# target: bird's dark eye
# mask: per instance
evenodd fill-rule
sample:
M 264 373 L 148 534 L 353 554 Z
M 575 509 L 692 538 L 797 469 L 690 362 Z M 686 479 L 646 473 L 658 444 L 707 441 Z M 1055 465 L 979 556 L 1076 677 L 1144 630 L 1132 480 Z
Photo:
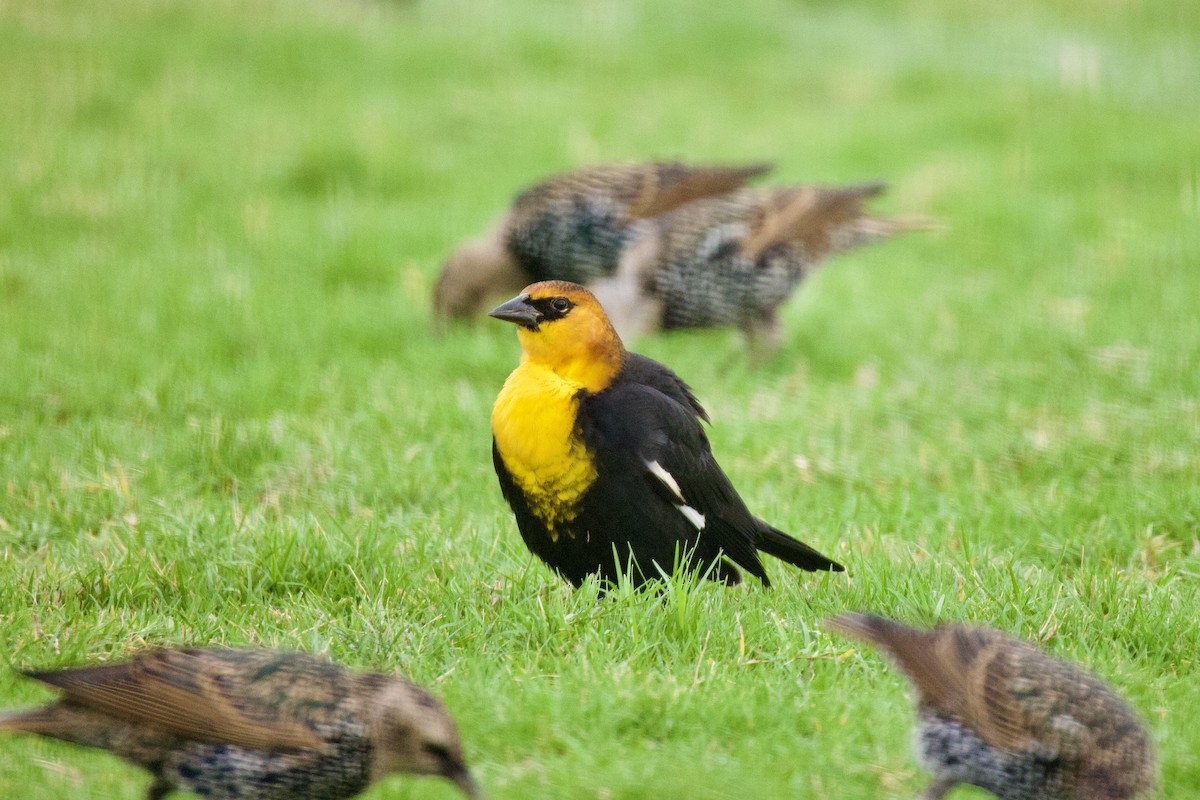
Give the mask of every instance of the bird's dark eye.
M 572 306 L 568 299 L 561 297 L 556 297 L 551 302 L 551 306 L 556 312 L 564 313 L 568 311 Z

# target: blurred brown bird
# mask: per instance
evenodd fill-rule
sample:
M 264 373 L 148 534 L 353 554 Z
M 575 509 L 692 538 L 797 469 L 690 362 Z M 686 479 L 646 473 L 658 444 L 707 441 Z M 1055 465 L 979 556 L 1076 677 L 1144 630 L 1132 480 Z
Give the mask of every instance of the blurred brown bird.
M 918 754 L 936 776 L 922 799 L 936 800 L 961 783 L 986 789 L 1004 800 L 1132 800 L 1148 795 L 1155 785 L 1155 764 L 1148 733 L 1130 709 L 1101 682 L 1074 665 L 1049 656 L 1024 643 L 994 630 L 950 624 L 922 631 L 882 618 L 861 614 L 846 614 L 827 620 L 828 627 L 883 649 L 905 672 L 915 688 L 918 704 Z
M 462 244 L 446 261 L 435 288 L 434 309 L 439 318 L 469 318 L 480 314 L 493 296 L 513 294 L 526 284 L 549 279 L 562 279 L 586 285 L 613 274 L 636 221 L 657 216 L 695 200 L 728 192 L 771 170 L 770 165 L 726 166 L 691 166 L 673 162 L 598 165 L 551 177 L 521 192 L 491 232 Z
M 398 772 L 446 777 L 472 798 L 481 797 L 466 767 L 456 725 L 443 707 L 424 690 L 397 676 L 351 672 L 327 660 L 302 653 L 252 649 L 153 649 L 125 663 L 50 672 L 27 672 L 28 676 L 63 691 L 63 697 L 50 705 L 0 717 L 0 731 L 32 733 L 109 751 L 149 771 L 155 777 L 147 792 L 146 800 L 157 800 L 179 789 L 213 800 L 337 800 L 354 796 L 382 777 Z
M 922 218 L 887 218 L 869 215 L 862 203 L 885 190 L 883 182 L 841 187 L 797 186 L 748 188 L 697 201 L 637 225 L 613 278 L 590 286 L 624 340 L 657 330 L 735 326 L 745 333 L 753 354 L 773 351 L 779 344 L 778 309 L 800 282 L 817 265 L 834 254 L 905 231 L 932 227 L 930 221 Z

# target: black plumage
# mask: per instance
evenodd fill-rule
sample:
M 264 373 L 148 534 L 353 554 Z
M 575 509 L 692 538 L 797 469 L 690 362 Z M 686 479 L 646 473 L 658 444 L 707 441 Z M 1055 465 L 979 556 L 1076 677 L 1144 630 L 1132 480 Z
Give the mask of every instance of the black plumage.
M 741 581 L 739 567 L 770 585 L 758 554 L 761 550 L 807 570 L 842 570 L 838 564 L 752 515 L 715 459 L 701 423 L 708 416 L 684 381 L 662 364 L 625 350 L 594 298 L 581 287 L 560 281 L 530 285 L 524 293 L 492 314 L 517 323 L 526 357 L 502 390 L 493 417 L 493 459 L 500 484 L 528 548 L 576 586 L 592 574 L 611 582 L 627 572 L 637 584 L 673 572 L 676 566 L 710 571 L 710 577 L 731 584 Z M 546 429 L 570 430 L 562 448 L 525 448 L 521 435 L 544 436 Z M 521 458 L 519 451 L 551 452 L 546 458 Z M 570 415 L 571 425 L 554 426 L 552 415 Z M 563 301 L 571 307 L 564 313 L 556 312 L 550 302 Z M 571 475 L 566 481 L 546 476 Z M 541 416 L 551 423 L 539 427 Z

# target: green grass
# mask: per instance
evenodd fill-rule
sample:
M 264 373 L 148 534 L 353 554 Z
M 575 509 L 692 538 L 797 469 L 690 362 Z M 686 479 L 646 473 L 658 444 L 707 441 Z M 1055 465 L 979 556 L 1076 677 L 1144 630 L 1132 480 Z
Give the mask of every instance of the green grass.
M 912 798 L 927 780 L 909 751 L 911 711 L 895 670 L 817 627 L 822 616 L 867 608 L 922 622 L 973 619 L 1036 641 L 1108 678 L 1148 720 L 1160 752 L 1165 797 L 1200 797 L 1200 625 L 1200 9 L 1181 2 L 867 2 L 618 3 L 321 1 L 79 3 L 0 3 L 0 549 L 0 653 L 11 668 L 117 658 L 151 642 L 258 643 L 316 649 L 354 666 L 403 670 L 433 688 L 457 714 L 482 782 L 493 798 Z M 570 591 L 525 552 L 490 472 L 488 417 L 493 397 L 518 356 L 512 330 L 496 322 L 433 335 L 427 297 L 441 258 L 458 239 L 479 232 L 519 187 L 546 173 L 586 162 L 656 156 L 778 162 L 777 180 L 891 181 L 882 209 L 933 214 L 949 226 L 844 257 L 813 278 L 787 308 L 785 347 L 765 368 L 750 372 L 732 331 L 677 335 L 640 344 L 689 379 L 714 416 L 713 447 L 754 511 L 849 565 L 847 576 L 815 577 L 770 564 L 775 591 L 674 584 L 663 597 Z M 141 798 L 144 775 L 105 755 L 18 737 L 0 741 L 0 795 L 27 798 Z M 439 782 L 393 779 L 369 797 L 452 798 Z M 3 670 L 0 707 L 39 702 L 49 694 Z

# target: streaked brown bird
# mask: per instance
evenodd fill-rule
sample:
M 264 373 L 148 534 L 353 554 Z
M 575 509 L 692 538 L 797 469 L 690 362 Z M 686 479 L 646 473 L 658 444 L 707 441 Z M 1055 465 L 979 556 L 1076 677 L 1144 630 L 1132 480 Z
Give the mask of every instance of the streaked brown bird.
M 614 274 L 635 222 L 668 212 L 694 200 L 719 195 L 743 186 L 747 181 L 770 171 L 770 165 L 725 166 L 689 165 L 672 162 L 598 165 L 550 177 L 519 193 L 493 229 L 481 237 L 465 242 L 447 260 L 435 287 L 434 308 L 438 317 L 469 318 L 482 312 L 491 296 L 510 295 L 529 283 L 551 279 L 567 280 L 586 285 Z
M 481 797 L 466 767 L 456 725 L 441 704 L 417 686 L 398 676 L 351 672 L 329 661 L 308 654 L 257 649 L 201 649 L 159 649 L 146 652 L 125 663 L 25 674 L 63 692 L 61 699 L 49 705 L 0 717 L 0 731 L 32 733 L 109 751 L 149 771 L 155 777 L 146 794 L 147 800 L 157 800 L 179 789 L 213 800 L 340 800 L 357 794 L 392 772 L 442 776 L 454 782 L 469 798 Z
M 931 630 L 919 630 L 883 618 L 862 614 L 845 614 L 826 621 L 828 627 L 881 648 L 902 668 L 916 690 L 918 717 L 918 755 L 936 776 L 922 799 L 936 800 L 961 783 L 983 788 L 1006 800 L 1132 800 L 1149 795 L 1155 784 L 1155 763 L 1149 736 L 1131 709 L 1100 681 L 1074 665 L 1045 654 L 1031 646 L 995 630 L 948 623 Z
M 863 207 L 864 201 L 883 192 L 883 182 L 852 186 L 826 187 L 808 185 L 748 188 L 693 202 L 660 216 L 639 222 L 612 279 L 590 286 L 625 340 L 653 331 L 686 328 L 737 327 L 748 337 L 752 352 L 772 352 L 779 344 L 778 309 L 791 295 L 801 280 L 824 260 L 840 252 L 905 231 L 933 227 L 928 219 L 872 216 Z

